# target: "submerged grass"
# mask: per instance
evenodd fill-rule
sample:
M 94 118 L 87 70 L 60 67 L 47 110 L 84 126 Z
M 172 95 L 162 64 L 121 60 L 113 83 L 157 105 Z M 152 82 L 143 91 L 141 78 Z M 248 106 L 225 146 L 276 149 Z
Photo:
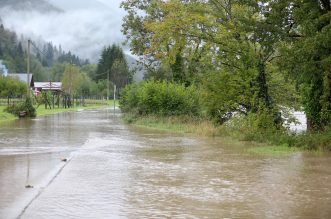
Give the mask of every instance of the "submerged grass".
M 80 109 L 91 109 L 109 107 L 113 107 L 114 102 L 113 100 L 109 100 L 109 101 L 92 102 L 88 102 L 88 104 L 84 106 L 77 106 L 69 108 L 56 108 L 56 107 L 53 109 L 45 109 L 43 105 L 39 106 L 36 110 L 37 112 L 37 116 L 42 116 L 54 114 L 63 112 L 79 110 Z M 116 101 L 114 106 L 118 106 L 118 101 Z
M 37 116 L 44 116 L 63 112 L 79 110 L 80 109 L 91 109 L 109 107 L 113 107 L 114 102 L 113 100 L 105 101 L 96 101 L 92 100 L 86 103 L 89 103 L 85 106 L 77 106 L 69 108 L 59 108 L 49 109 L 45 109 L 43 105 L 42 105 L 37 108 L 36 107 Z M 0 106 L 0 123 L 2 123 L 10 121 L 17 119 L 17 117 L 12 114 L 6 112 L 3 110 L 7 107 L 5 106 Z M 118 101 L 116 101 L 114 106 L 118 106 Z
M 248 149 L 248 152 L 261 155 L 265 155 L 280 156 L 287 155 L 303 151 L 303 149 L 302 148 L 294 147 L 290 147 L 286 144 L 281 144 L 283 145 L 269 145 L 253 147 Z
M 45 108 L 41 106 L 36 109 L 37 113 L 37 116 L 42 116 L 54 114 L 63 112 L 72 111 L 83 109 L 90 109 L 101 108 L 109 105 L 88 105 L 86 106 L 77 106 L 69 108 L 63 108 L 45 109 Z
M 174 116 L 170 117 L 153 115 L 145 116 L 136 116 L 133 114 L 125 114 L 123 118 L 126 122 L 135 126 L 177 133 L 191 133 L 199 136 L 220 137 L 230 138 L 233 142 L 249 142 L 248 152 L 256 154 L 277 156 L 288 155 L 303 151 L 329 151 L 331 148 L 331 131 L 323 134 L 315 134 L 311 135 L 305 134 L 301 134 L 297 135 L 284 132 L 269 132 L 267 131 L 263 133 L 259 132 L 254 133 L 250 130 L 238 129 L 224 125 L 216 125 L 212 121 L 200 118 L 196 118 L 187 116 Z
M 167 131 L 171 132 L 182 133 L 192 133 L 201 136 L 215 136 L 219 135 L 219 130 L 211 121 L 205 120 L 199 118 L 195 118 L 188 116 L 182 116 L 178 117 L 178 116 L 165 117 L 149 115 L 149 116 L 138 117 L 131 114 L 124 114 L 124 121 L 133 125 L 147 128 Z

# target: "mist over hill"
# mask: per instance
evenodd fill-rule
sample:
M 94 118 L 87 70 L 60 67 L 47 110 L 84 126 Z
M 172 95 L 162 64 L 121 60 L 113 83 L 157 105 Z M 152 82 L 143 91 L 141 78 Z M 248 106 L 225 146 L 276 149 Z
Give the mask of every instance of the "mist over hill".
M 122 18 L 125 12 L 119 7 L 120 0 L 105 1 L 93 0 L 82 0 L 78 1 L 56 0 L 2 0 L 0 3 L 0 15 L 5 26 L 14 31 L 19 35 L 21 34 L 34 39 L 41 38 L 47 42 L 51 42 L 55 45 L 62 45 L 63 49 L 71 51 L 85 59 L 87 58 L 95 62 L 99 57 L 100 52 L 105 45 L 110 45 L 114 43 L 119 44 L 123 43 L 124 37 L 121 32 L 121 28 Z M 129 54 L 128 49 L 124 48 L 125 52 Z
M 121 0 L 112 0 L 110 1 L 104 0 L 34 0 L 0 0 L 0 23 L 2 23 L 11 30 L 16 32 L 19 39 L 21 35 L 26 39 L 30 38 L 36 42 L 50 42 L 56 46 L 61 45 L 62 49 L 66 51 L 70 51 L 83 59 L 89 59 L 92 63 L 96 63 L 100 57 L 101 52 L 104 47 L 114 43 L 120 44 L 124 41 L 124 37 L 121 32 L 121 28 L 122 18 L 125 12 L 120 7 Z M 130 68 L 134 68 L 136 64 L 135 58 L 131 55 L 128 48 L 124 46 L 124 50 Z M 143 72 L 139 70 L 135 78 L 138 80 L 143 77 Z
M 24 11 L 38 11 L 42 13 L 57 12 L 62 12 L 62 10 L 49 3 L 48 1 L 42 0 L 1 0 L 0 3 L 0 8 L 6 8 L 7 10 Z

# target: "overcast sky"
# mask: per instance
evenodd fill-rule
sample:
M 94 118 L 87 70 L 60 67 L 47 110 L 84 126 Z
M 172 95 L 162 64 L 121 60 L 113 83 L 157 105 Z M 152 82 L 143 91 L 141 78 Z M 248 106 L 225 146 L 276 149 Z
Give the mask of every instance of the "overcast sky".
M 45 0 L 59 8 L 63 9 L 64 13 L 47 13 L 35 11 L 18 11 L 8 10 L 1 13 L 5 26 L 14 30 L 19 33 L 22 33 L 26 36 L 41 37 L 46 41 L 50 41 L 57 45 L 61 44 L 63 49 L 70 50 L 83 58 L 87 58 L 96 60 L 103 46 L 115 43 L 120 43 L 124 41 L 124 37 L 121 32 L 121 27 L 122 19 L 125 13 L 120 7 L 121 0 Z

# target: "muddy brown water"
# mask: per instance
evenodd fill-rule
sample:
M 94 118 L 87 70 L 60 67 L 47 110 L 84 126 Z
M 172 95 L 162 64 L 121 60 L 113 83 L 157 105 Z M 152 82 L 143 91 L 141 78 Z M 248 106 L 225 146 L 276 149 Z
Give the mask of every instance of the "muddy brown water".
M 269 156 L 255 155 L 247 152 L 248 145 L 233 144 L 221 138 L 198 138 L 190 135 L 174 134 L 130 127 L 122 123 L 119 112 L 114 116 L 111 110 L 103 109 L 71 112 L 42 117 L 32 120 L 22 120 L 0 125 L 0 218 L 157 218 L 331 218 L 331 155 L 326 153 L 322 154 L 301 152 L 285 156 Z M 62 158 L 67 158 L 68 162 L 61 162 Z M 28 184 L 34 188 L 24 188 Z

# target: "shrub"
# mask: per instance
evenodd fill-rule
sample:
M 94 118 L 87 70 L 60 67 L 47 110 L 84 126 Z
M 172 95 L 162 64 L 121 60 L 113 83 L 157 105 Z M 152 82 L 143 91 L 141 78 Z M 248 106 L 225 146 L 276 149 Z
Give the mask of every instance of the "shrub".
M 5 111 L 13 114 L 17 116 L 19 116 L 19 115 L 21 111 L 25 111 L 27 116 L 30 117 L 36 117 L 36 111 L 32 104 L 32 102 L 30 98 L 26 98 L 24 102 L 19 104 L 15 105 L 8 106 L 5 110 Z
M 331 151 L 331 129 L 330 127 L 326 127 L 326 128 L 323 132 L 315 133 L 306 133 L 299 135 L 295 136 L 295 140 L 293 144 L 293 145 L 297 147 L 301 147 L 305 149 L 312 150 L 320 149 L 325 150 Z
M 136 84 L 129 85 L 123 89 L 122 94 L 121 92 L 120 106 L 123 112 L 128 112 L 137 114 L 141 115 L 145 115 L 154 114 L 166 116 L 177 115 L 199 115 L 201 111 L 199 90 L 195 86 L 185 87 L 184 85 L 173 83 L 163 81 L 163 82 L 150 80 L 152 81 L 146 81 Z
M 291 137 L 287 132 L 287 130 L 279 124 L 275 123 L 275 119 L 274 114 L 266 110 L 261 109 L 261 110 L 255 113 L 249 113 L 245 117 L 244 115 L 236 116 L 225 123 L 226 128 L 231 135 L 234 135 L 242 140 L 246 141 L 267 142 L 277 145 L 286 144 L 290 141 Z

